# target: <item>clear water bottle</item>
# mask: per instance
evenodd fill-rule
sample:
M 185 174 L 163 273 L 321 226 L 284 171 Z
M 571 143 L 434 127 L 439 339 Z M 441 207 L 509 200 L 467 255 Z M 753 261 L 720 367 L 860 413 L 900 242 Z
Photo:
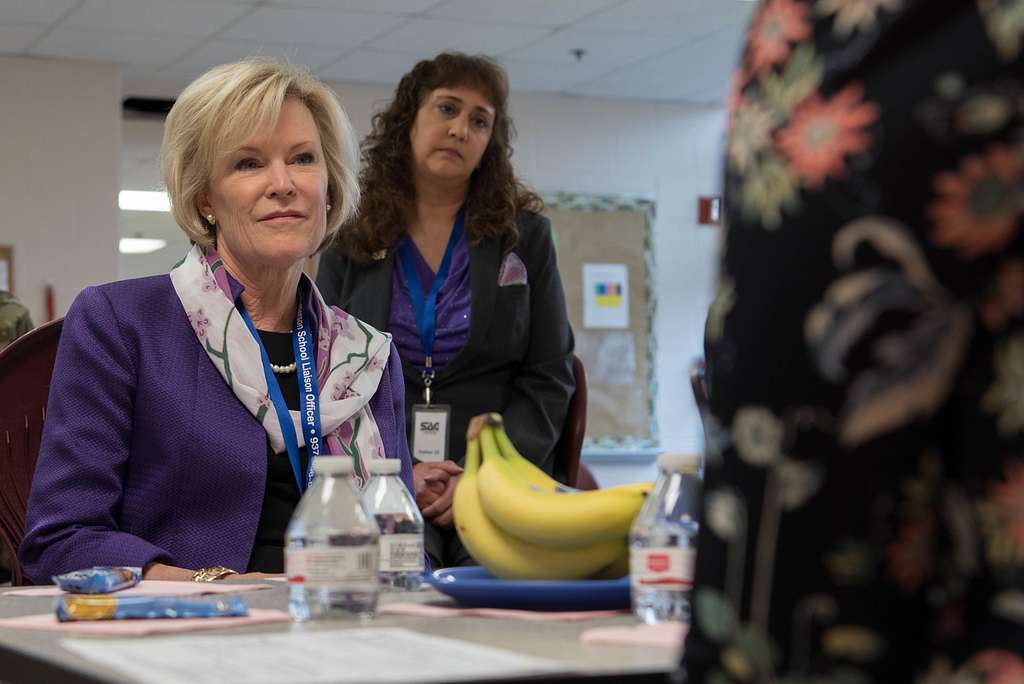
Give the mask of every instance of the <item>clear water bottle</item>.
M 378 595 L 379 531 L 372 517 L 364 509 L 359 492 L 352 478 L 353 464 L 348 456 L 321 456 L 313 461 L 315 478 L 297 506 L 286 532 L 285 547 L 285 567 L 289 585 L 289 610 L 294 620 L 299 621 L 355 616 L 370 617 L 376 610 Z
M 363 492 L 363 503 L 368 513 L 372 515 L 380 531 L 380 556 L 379 575 L 381 588 L 386 591 L 414 591 L 420 588 L 424 566 L 424 521 L 412 495 L 400 478 L 401 462 L 397 459 L 375 459 L 368 462 L 371 478 Z
M 691 454 L 665 453 L 658 457 L 660 476 L 637 517 L 630 532 L 630 562 L 631 596 L 634 614 L 646 623 L 680 621 L 690 624 L 690 598 L 694 572 L 701 485 L 698 475 L 699 457 Z

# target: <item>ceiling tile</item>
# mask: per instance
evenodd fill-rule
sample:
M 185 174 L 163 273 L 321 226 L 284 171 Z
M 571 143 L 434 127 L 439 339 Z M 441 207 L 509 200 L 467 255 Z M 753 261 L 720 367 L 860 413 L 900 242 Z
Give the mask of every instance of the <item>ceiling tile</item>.
M 159 68 L 157 65 L 151 65 L 145 66 L 141 65 L 127 64 L 122 69 L 122 82 L 123 86 L 130 82 L 148 81 L 154 77 Z M 123 90 L 126 96 L 130 94 L 128 90 Z
M 282 8 L 276 7 L 261 7 L 224 32 L 221 37 L 231 40 L 253 40 L 274 43 L 309 44 L 340 48 L 354 47 L 366 40 L 403 23 L 406 19 L 392 15 Z
M 0 0 L 0 23 L 52 23 L 58 19 L 81 0 L 34 0 L 30 1 L 24 0 Z
M 251 41 L 210 41 L 160 71 L 159 76 L 177 78 L 194 79 L 208 69 L 218 65 L 255 56 L 264 56 L 282 60 L 313 71 L 322 65 L 337 59 L 343 52 L 342 48 L 330 49 L 292 44 L 274 44 Z
M 46 27 L 41 25 L 31 26 L 0 25 L 0 54 L 14 54 L 22 52 L 28 48 L 38 37 L 44 33 Z
M 680 44 L 684 40 L 677 36 L 645 34 L 630 32 L 601 32 L 567 29 L 545 37 L 536 42 L 505 54 L 507 58 L 535 61 L 547 61 L 555 63 L 571 63 L 577 59 L 570 52 L 576 49 L 586 50 L 581 63 L 608 66 L 625 66 L 631 63 L 666 51 Z
M 697 36 L 706 34 L 732 24 L 745 22 L 753 9 L 754 3 L 737 0 L 629 0 L 580 22 L 576 28 L 643 32 L 679 36 Z
M 582 86 L 578 86 L 571 89 L 571 94 L 589 97 L 616 98 L 644 100 L 674 101 L 680 98 L 681 87 L 675 82 L 664 82 L 648 74 L 637 75 L 633 74 L 618 74 L 606 78 L 602 78 Z
M 589 15 L 607 8 L 622 0 L 560 0 L 556 3 L 549 0 L 517 0 L 517 2 L 481 2 L 477 0 L 449 0 L 428 11 L 426 16 L 464 20 L 554 27 L 567 25 Z
M 136 66 L 162 65 L 175 59 L 195 48 L 199 42 L 193 39 L 119 32 L 106 32 L 66 29 L 56 29 L 31 50 L 31 54 L 129 64 Z
M 510 87 L 513 92 L 566 92 L 573 86 L 591 81 L 609 72 L 609 67 L 592 64 L 568 62 L 558 64 L 501 59 L 502 63 L 508 71 Z
M 431 7 L 438 4 L 439 0 L 276 0 L 274 4 L 298 7 L 329 9 L 341 11 L 362 11 L 374 13 L 382 13 L 406 15 L 406 16 L 418 14 Z
M 318 77 L 328 81 L 372 83 L 390 86 L 396 86 L 401 77 L 415 65 L 417 59 L 404 54 L 360 49 L 347 55 L 317 72 Z
M 61 23 L 61 28 L 81 28 L 122 32 L 136 32 L 142 34 L 158 34 L 203 37 L 211 36 L 253 9 L 241 4 L 167 2 L 163 0 L 87 0 Z
M 534 27 L 487 24 L 450 20 L 414 19 L 397 29 L 367 43 L 365 47 L 386 51 L 400 52 L 420 56 L 432 56 L 447 50 L 496 55 L 512 50 L 534 41 L 548 33 L 547 29 Z
M 374 83 L 391 86 L 419 60 L 449 49 L 498 56 L 509 70 L 513 92 L 563 92 L 590 96 L 718 103 L 724 96 L 741 37 L 754 6 L 740 0 L 486 0 L 120 0 L 0 0 L 0 51 L 121 63 L 125 81 L 145 85 L 151 83 L 186 83 L 211 66 L 251 55 L 267 55 L 305 66 L 329 81 Z M 569 52 L 576 47 L 588 51 L 579 63 Z

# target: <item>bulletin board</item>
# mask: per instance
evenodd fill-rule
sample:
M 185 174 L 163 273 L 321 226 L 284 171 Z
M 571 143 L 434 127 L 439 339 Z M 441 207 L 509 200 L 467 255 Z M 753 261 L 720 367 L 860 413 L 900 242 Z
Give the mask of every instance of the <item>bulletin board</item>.
M 654 370 L 655 348 L 653 325 L 656 308 L 652 239 L 655 205 L 651 200 L 602 195 L 559 194 L 544 196 L 555 237 L 559 270 L 565 291 L 568 314 L 575 336 L 576 352 L 587 372 L 588 405 L 585 447 L 632 449 L 659 446 L 654 400 L 656 389 Z M 619 282 L 620 273 L 626 282 Z

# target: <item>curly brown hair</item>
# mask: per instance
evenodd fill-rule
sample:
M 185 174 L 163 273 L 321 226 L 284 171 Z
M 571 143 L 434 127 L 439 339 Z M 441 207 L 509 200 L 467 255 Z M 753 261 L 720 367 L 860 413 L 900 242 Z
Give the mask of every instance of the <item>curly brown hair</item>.
M 422 103 L 431 92 L 442 87 L 470 87 L 478 90 L 495 109 L 492 136 L 479 165 L 472 175 L 466 201 L 466 231 L 473 244 L 485 239 L 497 239 L 506 250 L 511 248 L 519 237 L 515 219 L 520 212 L 539 213 L 545 207 L 541 198 L 515 177 L 511 161 L 514 126 L 507 109 L 508 79 L 505 69 L 490 57 L 446 52 L 432 59 L 420 61 L 399 82 L 393 99 L 386 109 L 374 115 L 370 134 L 361 145 L 363 167 L 360 173 L 361 201 L 356 218 L 338 232 L 336 244 L 343 254 L 358 263 L 370 263 L 381 250 L 390 251 L 397 247 L 415 203 L 416 193 L 412 177 L 410 132 Z

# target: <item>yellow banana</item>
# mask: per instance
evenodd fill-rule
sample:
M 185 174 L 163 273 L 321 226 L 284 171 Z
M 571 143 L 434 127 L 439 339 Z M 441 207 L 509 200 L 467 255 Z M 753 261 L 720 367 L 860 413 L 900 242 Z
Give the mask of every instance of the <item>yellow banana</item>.
M 490 414 L 489 422 L 492 426 L 501 456 L 505 458 L 518 476 L 527 483 L 542 491 L 565 493 L 576 493 L 582 491 L 563 484 L 554 479 L 521 454 L 511 441 L 504 429 L 499 414 Z M 653 483 L 638 483 L 615 486 L 604 491 L 626 491 L 632 493 L 639 492 L 645 495 L 653 489 Z
M 628 546 L 625 551 L 610 565 L 605 568 L 592 578 L 594 579 L 603 580 L 612 580 L 621 578 L 629 574 L 630 566 L 630 555 Z
M 470 554 L 493 574 L 501 579 L 568 580 L 589 578 L 614 562 L 621 556 L 625 547 L 625 539 L 599 543 L 583 548 L 545 547 L 518 539 L 504 532 L 490 521 L 482 508 L 478 487 L 481 445 L 478 438 L 472 437 L 468 440 L 465 468 L 454 494 L 453 509 L 457 533 Z
M 483 459 L 479 472 L 480 501 L 486 516 L 507 533 L 535 544 L 565 547 L 578 547 L 625 538 L 644 501 L 643 490 L 635 487 L 563 493 L 539 490 L 521 479 L 499 452 L 494 425 L 488 424 L 481 431 L 479 436 Z
M 501 456 L 507 460 L 511 467 L 522 480 L 542 491 L 552 491 L 572 492 L 576 490 L 557 481 L 520 454 L 509 438 L 500 421 L 500 416 L 494 414 L 499 422 L 492 422 L 493 430 Z

